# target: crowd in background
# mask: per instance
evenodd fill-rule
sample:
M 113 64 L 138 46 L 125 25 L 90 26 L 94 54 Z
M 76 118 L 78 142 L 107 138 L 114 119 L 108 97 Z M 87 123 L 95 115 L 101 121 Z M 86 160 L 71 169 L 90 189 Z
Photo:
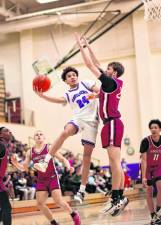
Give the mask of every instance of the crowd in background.
M 27 172 L 22 172 L 16 169 L 10 164 L 8 172 L 4 178 L 5 183 L 9 191 L 11 198 L 15 198 L 19 200 L 26 200 L 35 198 L 35 188 L 37 180 L 37 172 L 33 169 L 32 162 Z M 62 163 L 55 159 L 55 163 L 57 171 L 59 175 L 60 183 L 63 195 L 72 195 L 76 194 L 79 188 L 81 181 L 81 176 L 82 162 L 81 155 L 79 154 L 75 156 L 72 152 L 67 151 L 62 155 L 68 160 L 70 164 L 75 170 L 73 174 L 70 174 L 66 169 Z M 111 172 L 109 167 L 105 168 L 101 168 L 101 167 L 92 162 L 91 162 L 89 175 L 88 182 L 86 188 L 86 193 L 100 193 L 107 194 L 111 189 Z M 12 142 L 11 140 L 10 148 L 12 148 L 12 152 L 17 155 L 19 163 L 22 162 L 25 158 L 26 153 L 29 148 L 27 144 L 23 144 L 19 141 L 18 141 L 13 137 Z M 123 163 L 123 168 L 125 172 L 125 187 L 131 187 L 131 181 L 129 176 L 127 176 L 127 170 L 124 160 Z

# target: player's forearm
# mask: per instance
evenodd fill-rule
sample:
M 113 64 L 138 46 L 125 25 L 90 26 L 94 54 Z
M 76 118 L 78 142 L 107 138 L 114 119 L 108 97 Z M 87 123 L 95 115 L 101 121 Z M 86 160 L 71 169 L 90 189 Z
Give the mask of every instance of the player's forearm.
M 98 60 L 96 59 L 95 55 L 90 46 L 91 45 L 87 45 L 88 50 L 92 61 L 94 65 L 98 68 L 100 68 L 100 64 Z
M 62 104 L 66 102 L 61 99 L 56 97 L 51 97 L 43 95 L 42 97 L 41 95 L 42 98 L 49 102 L 54 103 Z
M 56 158 L 65 165 L 68 164 L 69 166 L 69 161 L 63 156 L 59 153 L 57 152 L 55 155 Z
M 80 46 L 80 50 L 82 55 L 83 61 L 84 59 L 85 64 L 89 69 L 95 76 L 95 77 L 99 78 L 101 76 L 101 72 L 99 70 L 93 63 L 87 55 L 84 50 L 82 46 Z
M 68 169 L 70 168 L 70 164 L 68 160 L 64 158 L 63 161 L 64 166 Z
M 142 178 L 146 178 L 146 170 L 147 166 L 146 161 L 147 160 L 143 159 L 141 161 L 141 166 Z
M 61 162 L 63 162 L 63 158 L 65 158 L 58 152 L 57 151 L 54 155 L 54 157 L 55 157 Z
M 91 62 L 89 58 L 85 52 L 84 48 L 82 47 L 84 46 L 79 45 L 80 51 L 84 62 L 87 67 L 90 68 L 91 66 Z
M 66 168 L 70 168 L 70 164 L 68 160 L 59 153 L 57 152 L 55 155 L 55 156 L 59 161 L 63 163 Z
M 14 164 L 13 164 L 18 170 L 22 171 L 26 171 L 27 168 L 26 167 L 24 164 L 16 163 Z

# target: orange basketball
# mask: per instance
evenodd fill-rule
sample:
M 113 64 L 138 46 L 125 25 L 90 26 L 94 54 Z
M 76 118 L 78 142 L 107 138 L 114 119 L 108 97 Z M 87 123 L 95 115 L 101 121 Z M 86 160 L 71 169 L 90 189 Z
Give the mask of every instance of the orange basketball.
M 33 89 L 38 91 L 41 92 L 45 92 L 49 90 L 51 86 L 51 80 L 45 75 L 38 75 L 34 78 L 33 83 Z

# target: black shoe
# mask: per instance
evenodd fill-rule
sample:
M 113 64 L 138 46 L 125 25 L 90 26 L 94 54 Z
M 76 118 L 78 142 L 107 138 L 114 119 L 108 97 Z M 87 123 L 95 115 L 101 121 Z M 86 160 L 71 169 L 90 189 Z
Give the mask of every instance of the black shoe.
M 122 211 L 123 205 L 124 207 L 123 200 L 118 200 L 113 202 L 114 206 L 113 209 L 110 214 L 114 217 L 114 216 L 118 216 Z
M 116 201 L 109 199 L 102 210 L 101 209 L 101 213 L 105 214 L 109 214 L 113 216 L 115 216 L 119 213 L 118 212 L 122 206 L 122 202 L 123 201 L 119 200 Z
M 122 210 L 123 211 L 128 204 L 129 203 L 129 199 L 128 198 L 124 196 L 123 199 L 121 199 L 123 203 L 121 211 Z

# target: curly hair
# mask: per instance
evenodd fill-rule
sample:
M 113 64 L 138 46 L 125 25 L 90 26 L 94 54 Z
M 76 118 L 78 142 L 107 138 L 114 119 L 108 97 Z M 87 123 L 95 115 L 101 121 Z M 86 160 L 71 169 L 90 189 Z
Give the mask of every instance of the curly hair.
M 72 71 L 72 72 L 76 73 L 77 78 L 78 76 L 78 70 L 73 67 L 66 67 L 63 71 L 61 75 L 62 80 L 65 81 L 66 79 L 66 77 L 67 73 Z

